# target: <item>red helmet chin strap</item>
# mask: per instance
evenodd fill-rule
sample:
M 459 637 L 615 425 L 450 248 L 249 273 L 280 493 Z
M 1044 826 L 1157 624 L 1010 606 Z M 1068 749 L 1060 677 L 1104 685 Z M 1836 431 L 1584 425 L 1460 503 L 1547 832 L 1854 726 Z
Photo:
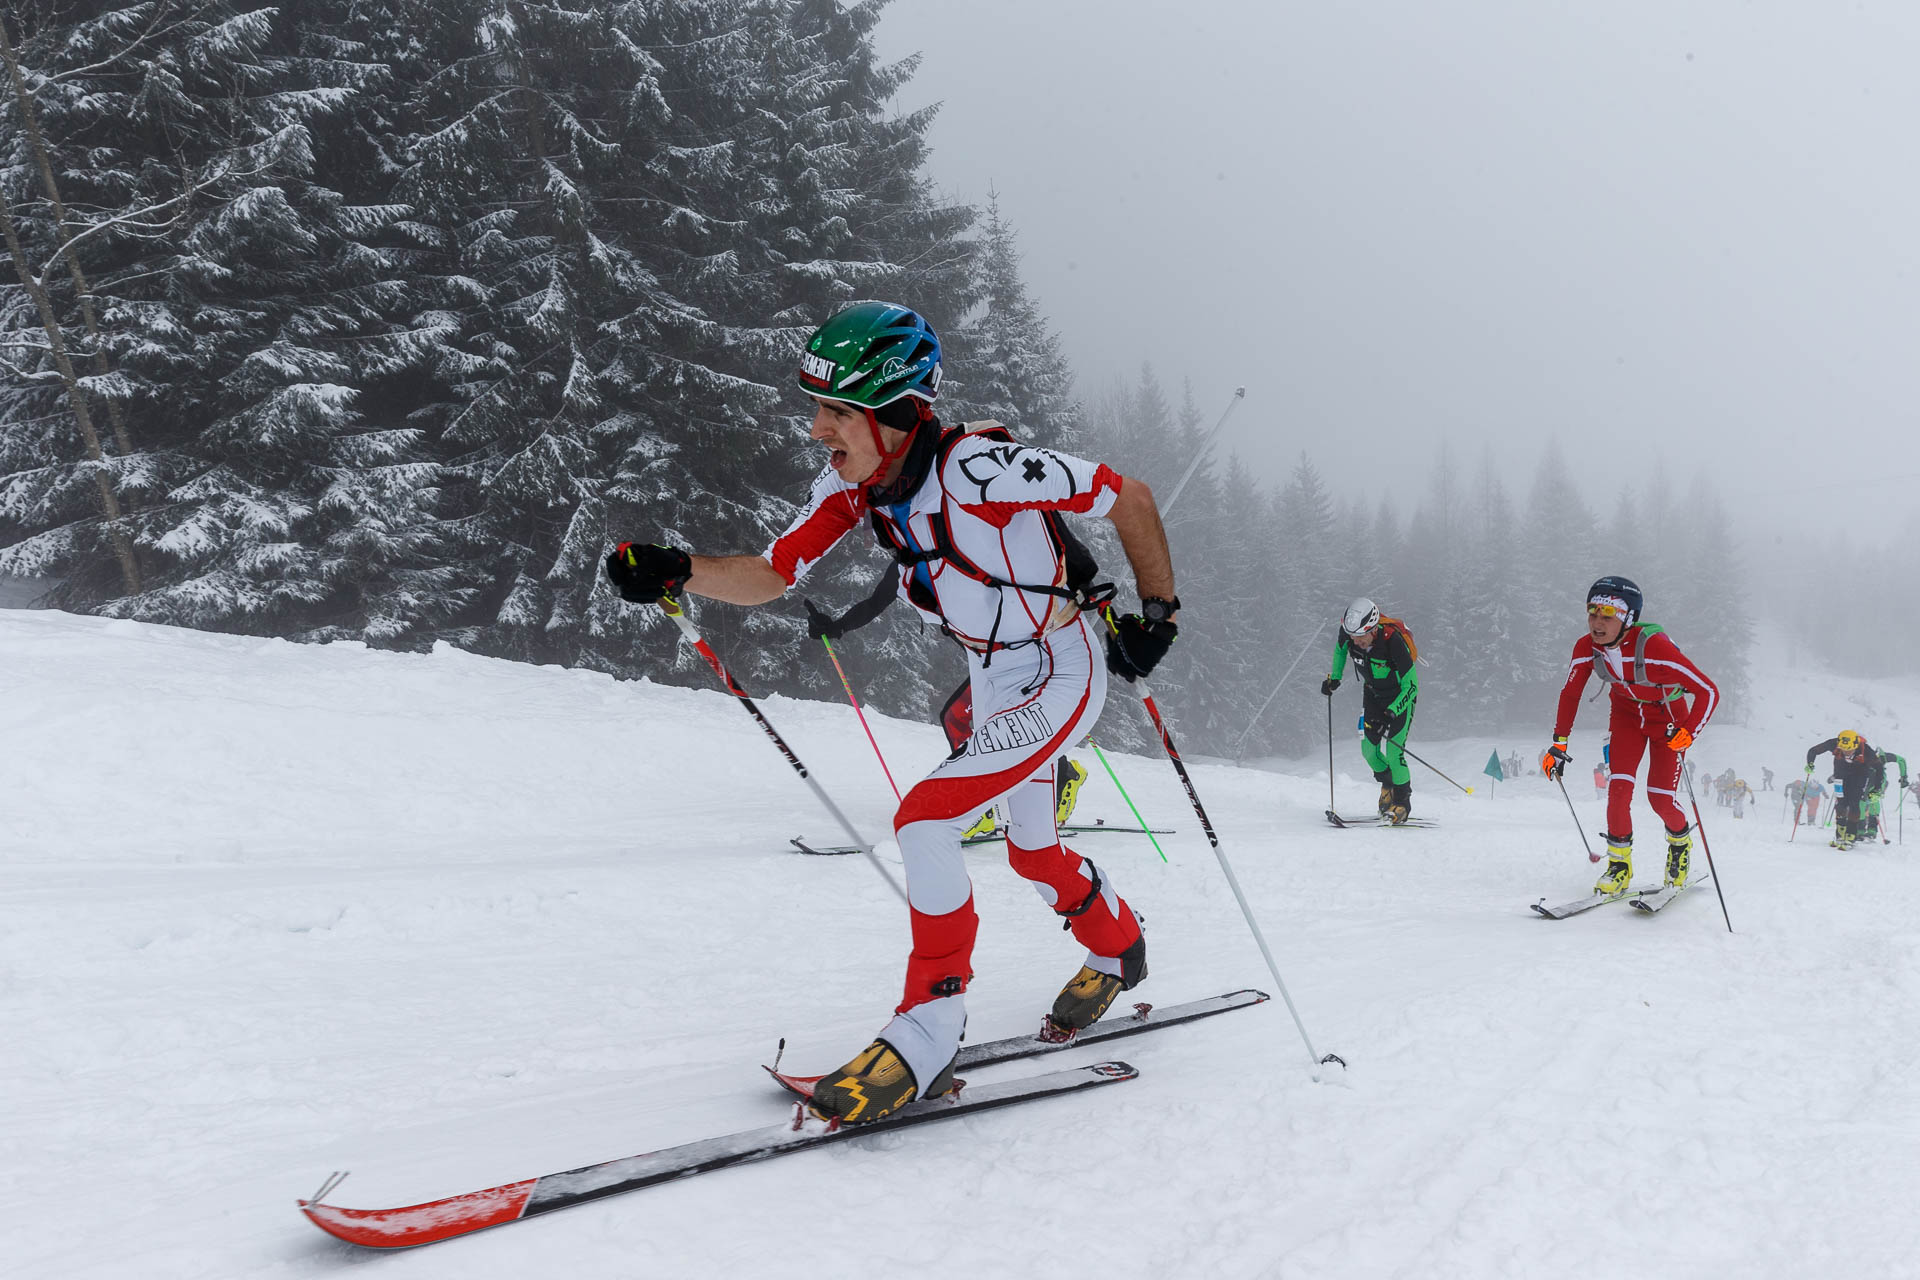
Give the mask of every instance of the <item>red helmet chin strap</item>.
M 889 451 L 884 444 L 876 414 L 872 408 L 860 406 L 867 419 L 872 438 L 880 457 L 879 464 L 867 485 L 878 485 L 882 483 L 886 472 L 896 460 L 904 456 L 911 445 L 918 427 L 934 417 L 930 404 L 916 397 L 910 397 L 916 409 L 916 419 L 914 428 L 909 430 L 898 449 Z

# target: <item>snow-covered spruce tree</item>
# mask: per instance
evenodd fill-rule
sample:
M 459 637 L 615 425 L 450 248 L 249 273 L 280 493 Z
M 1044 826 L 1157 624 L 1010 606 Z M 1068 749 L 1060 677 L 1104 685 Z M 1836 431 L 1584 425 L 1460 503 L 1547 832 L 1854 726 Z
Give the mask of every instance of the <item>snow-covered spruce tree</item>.
M 1276 750 L 1280 740 L 1278 722 L 1264 714 L 1256 725 L 1253 720 L 1304 639 L 1296 620 L 1288 618 L 1286 593 L 1276 590 L 1277 549 L 1269 499 L 1237 455 L 1228 455 L 1219 494 L 1212 558 L 1206 566 L 1207 654 L 1203 666 L 1218 695 L 1210 706 L 1204 749 L 1217 753 L 1255 756 Z M 1303 660 L 1291 679 L 1304 679 L 1313 666 L 1311 657 Z
M 1057 337 L 1030 297 L 1019 269 L 1021 258 L 1014 229 L 1000 214 L 997 193 L 990 192 L 982 217 L 972 290 L 979 300 L 978 308 L 949 342 L 955 373 L 943 382 L 942 413 L 952 421 L 993 419 L 1007 425 L 1023 442 L 1073 453 L 1081 451 L 1081 406 L 1074 393 L 1073 376 Z
M 1195 743 L 1215 743 L 1244 723 L 1240 707 L 1245 695 L 1233 689 L 1232 673 L 1218 663 L 1232 588 L 1221 571 L 1222 561 L 1237 532 L 1233 518 L 1224 510 L 1218 470 L 1211 456 L 1203 456 L 1208 426 L 1194 399 L 1190 380 L 1183 379 L 1181 399 L 1171 422 L 1172 466 L 1167 478 L 1154 485 L 1177 572 L 1178 591 L 1184 607 L 1181 639 L 1157 673 L 1154 688 L 1170 691 L 1163 712 L 1179 707 L 1179 729 Z M 1192 476 L 1180 487 L 1190 468 Z
M 90 273 L 117 239 L 177 205 L 185 195 L 116 210 L 109 207 L 119 193 L 99 182 L 101 168 L 112 166 L 111 153 L 60 145 L 79 119 L 99 118 L 97 75 L 88 80 L 77 68 L 117 69 L 124 80 L 145 33 L 136 24 L 153 15 L 115 11 L 82 21 L 49 6 L 20 6 L 0 22 L 0 219 L 8 247 L 12 278 L 0 290 L 0 357 L 11 376 L 0 387 L 0 560 L 5 571 L 56 579 L 59 595 L 86 599 L 137 592 L 142 577 L 131 528 L 121 517 L 145 480 L 145 459 L 135 458 L 124 403 L 128 383 L 112 370 Z M 77 196 L 86 213 L 68 206 Z
M 796 355 L 808 331 L 848 301 L 880 296 L 913 304 L 949 335 L 970 307 L 966 231 L 973 211 L 936 200 L 920 171 L 931 113 L 892 116 L 884 108 L 912 64 L 878 65 L 869 35 L 879 9 L 784 1 L 742 5 L 731 36 L 661 52 L 663 97 L 678 109 L 670 145 L 652 155 L 641 191 L 655 196 L 671 174 L 686 177 L 673 204 L 646 204 L 672 238 L 656 259 L 656 275 L 679 286 L 697 315 L 639 309 L 615 322 L 628 375 L 647 386 L 606 488 L 609 527 L 622 535 L 676 540 L 720 552 L 757 552 L 797 515 L 824 458 L 806 437 L 812 407 L 793 383 Z M 702 625 L 731 653 L 749 687 L 826 695 L 838 682 L 806 632 L 798 598 L 776 607 L 746 611 L 702 601 Z M 916 717 L 949 692 L 959 667 L 931 682 L 926 675 L 930 635 L 898 608 L 841 645 L 842 657 L 870 701 Z M 584 661 L 634 671 L 701 679 L 651 620 L 601 594 L 592 603 Z M 805 583 L 805 594 L 836 611 L 863 597 L 888 561 L 857 533 Z
M 1333 500 L 1311 458 L 1302 451 L 1286 483 L 1273 497 L 1273 526 L 1277 532 L 1276 563 L 1282 567 L 1284 616 L 1292 626 L 1281 652 L 1288 664 L 1300 647 L 1311 644 L 1318 652 L 1311 652 L 1267 713 L 1289 737 L 1290 750 L 1302 750 L 1325 741 L 1325 706 L 1318 687 L 1326 671 L 1344 607 L 1353 594 L 1352 551 L 1340 543 Z M 1274 679 L 1286 668 L 1283 663 L 1275 668 Z M 1310 640 L 1318 626 L 1318 640 Z
M 430 500 L 438 473 L 414 457 L 416 432 L 366 417 L 360 388 L 382 369 L 410 364 L 417 342 L 405 331 L 402 269 L 366 244 L 402 212 L 385 203 L 355 203 L 321 167 L 321 140 L 352 111 L 356 94 L 385 74 L 306 31 L 275 9 L 223 6 L 149 67 L 173 73 L 153 93 L 156 137 L 205 148 L 215 175 L 208 195 L 171 238 L 156 291 L 128 290 L 145 308 L 128 307 L 130 338 L 144 339 L 125 361 L 161 393 L 166 492 L 141 514 L 142 537 L 157 566 L 145 593 L 106 606 L 114 614 L 214 628 L 292 635 L 352 635 L 389 643 L 405 639 L 414 600 L 444 584 L 445 576 L 421 503 Z
M 1471 568 L 1459 618 L 1468 660 L 1454 678 L 1455 719 L 1459 733 L 1490 734 L 1507 725 L 1537 722 L 1537 709 L 1514 706 L 1514 690 L 1523 682 L 1524 670 L 1516 628 L 1519 613 L 1512 591 L 1521 558 L 1513 507 L 1489 449 L 1484 452 L 1476 476 L 1467 527 L 1467 561 Z
M 1520 656 L 1530 689 L 1520 695 L 1545 706 L 1564 678 L 1569 653 L 1584 624 L 1582 606 L 1586 589 L 1600 574 L 1624 572 L 1609 563 L 1598 544 L 1597 521 L 1570 474 L 1558 444 L 1550 438 L 1529 488 L 1524 526 L 1535 553 L 1522 558 L 1514 581 Z
M 1753 620 L 1746 601 L 1745 576 L 1722 501 L 1704 476 L 1691 485 L 1685 501 L 1682 544 L 1689 549 L 1694 571 L 1681 599 L 1662 612 L 1674 619 L 1676 638 L 1686 652 L 1698 660 L 1718 686 L 1725 705 L 1717 713 L 1736 719 L 1745 717 L 1750 681 L 1750 655 L 1753 639 Z
M 442 315 L 454 331 L 438 348 L 435 394 L 410 410 L 450 472 L 449 506 L 462 576 L 476 594 L 454 634 L 484 651 L 526 659 L 571 659 L 606 539 L 599 492 L 621 436 L 631 431 L 630 406 L 646 399 L 646 388 L 629 377 L 615 323 L 642 307 L 667 315 L 692 312 L 685 299 L 663 288 L 642 255 L 653 227 L 627 197 L 647 156 L 662 147 L 675 113 L 660 91 L 661 64 L 644 47 L 667 34 L 647 23 L 657 15 L 627 5 L 603 11 L 508 0 L 476 6 L 448 3 L 434 8 L 440 66 L 414 91 L 395 194 L 415 211 L 408 228 L 424 253 L 437 254 L 450 286 Z M 715 16 L 707 5 L 675 6 L 673 32 L 699 40 L 711 35 Z
M 1461 697 L 1483 657 L 1478 638 L 1470 630 L 1466 615 L 1478 592 L 1471 558 L 1475 549 L 1465 494 L 1450 448 L 1443 442 L 1429 471 L 1429 491 L 1409 526 L 1408 557 L 1414 589 L 1407 619 L 1414 631 L 1422 661 L 1421 712 L 1429 732 L 1450 733 L 1472 732 L 1475 726 L 1472 716 L 1464 713 Z
M 316 177 L 318 139 L 380 70 L 308 40 L 273 10 L 214 3 L 185 6 L 124 6 L 64 32 L 46 82 L 44 132 L 80 220 L 104 344 L 115 373 L 92 380 L 139 420 L 142 453 L 120 461 L 119 473 L 140 499 L 135 518 L 146 580 L 138 593 L 103 592 L 84 570 L 67 574 L 64 601 L 129 616 L 225 629 L 298 634 L 350 619 L 347 633 L 383 638 L 366 598 L 383 583 L 405 593 L 440 572 L 411 535 L 429 478 L 404 458 L 409 436 L 369 426 L 354 409 L 359 370 L 403 357 L 408 341 L 391 319 L 395 272 L 362 244 L 394 211 L 354 203 Z

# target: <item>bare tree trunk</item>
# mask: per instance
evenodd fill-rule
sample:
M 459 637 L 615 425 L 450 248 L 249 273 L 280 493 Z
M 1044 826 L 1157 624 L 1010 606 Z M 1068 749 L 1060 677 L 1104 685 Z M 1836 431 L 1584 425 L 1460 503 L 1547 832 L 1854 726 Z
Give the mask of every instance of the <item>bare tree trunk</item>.
M 53 211 L 62 253 L 75 287 L 83 323 L 93 349 L 92 363 L 96 374 L 104 376 L 112 371 L 100 334 L 90 288 L 72 248 L 65 209 L 52 167 L 50 153 L 37 122 L 37 115 L 4 23 L 0 21 L 0 61 L 4 61 L 19 103 L 23 125 Z M 123 456 L 131 456 L 133 447 L 122 407 L 117 399 L 102 395 L 118 452 Z
M 58 321 L 44 287 L 35 277 L 26 260 L 8 202 L 0 194 L 0 228 L 22 284 L 38 309 L 55 364 L 64 383 L 89 461 L 104 463 L 105 459 L 87 403 L 65 345 Z M 122 523 L 120 505 L 104 465 L 95 472 L 101 507 L 122 573 L 124 594 L 133 595 L 141 590 L 140 576 L 133 546 Z

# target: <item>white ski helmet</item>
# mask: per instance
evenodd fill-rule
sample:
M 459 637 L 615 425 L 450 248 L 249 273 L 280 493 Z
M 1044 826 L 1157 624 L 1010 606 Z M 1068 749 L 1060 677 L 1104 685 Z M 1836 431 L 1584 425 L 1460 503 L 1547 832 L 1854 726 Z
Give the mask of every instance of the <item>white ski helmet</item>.
M 1346 635 L 1353 636 L 1358 635 L 1379 625 L 1380 612 L 1376 604 L 1369 598 L 1361 597 L 1355 599 L 1346 609 L 1342 622 L 1342 630 Z

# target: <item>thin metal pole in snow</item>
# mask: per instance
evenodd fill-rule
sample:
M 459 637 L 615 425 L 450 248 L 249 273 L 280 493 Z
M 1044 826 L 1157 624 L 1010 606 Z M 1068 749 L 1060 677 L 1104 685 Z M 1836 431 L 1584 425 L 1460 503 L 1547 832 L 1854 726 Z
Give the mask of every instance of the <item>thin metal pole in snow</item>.
M 1329 762 L 1329 812 L 1333 813 L 1337 808 L 1334 791 L 1334 748 L 1331 693 L 1326 698 L 1327 737 Z
M 1469 795 L 1474 793 L 1473 787 L 1460 784 L 1426 761 L 1403 746 L 1402 750 L 1403 754 L 1413 759 L 1452 785 Z
M 718 657 L 687 617 L 679 601 L 671 597 L 663 597 L 657 604 L 676 623 L 682 635 L 700 654 L 719 677 L 726 688 L 752 716 L 874 869 L 884 879 L 904 903 L 909 902 L 904 889 L 874 854 L 872 845 L 858 832 L 727 670 Z
M 1586 849 L 1590 862 L 1596 863 L 1600 861 L 1599 856 L 1594 852 L 1572 804 L 1570 796 L 1566 790 L 1563 777 L 1556 774 L 1555 779 L 1560 788 L 1575 822 L 1577 830 Z
M 1729 933 L 1733 932 L 1724 897 L 1721 879 L 1713 862 L 1710 847 L 1701 817 L 1696 793 L 1689 777 L 1687 785 L 1695 816 L 1695 827 L 1699 830 L 1703 849 L 1706 854 L 1710 873 L 1723 913 Z
M 1313 632 L 1299 654 L 1280 679 L 1254 716 L 1236 746 L 1234 754 L 1238 759 L 1248 737 L 1267 708 L 1284 686 L 1290 676 L 1318 640 L 1321 633 L 1325 629 L 1326 623 L 1324 618 Z M 1331 774 L 1331 745 L 1330 747 L 1330 776 Z M 1329 727 L 1330 742 L 1331 744 L 1331 727 Z
M 1230 415 L 1244 398 L 1246 387 L 1236 387 L 1227 409 L 1222 414 L 1194 457 L 1187 470 L 1175 487 L 1171 495 L 1157 505 L 1163 521 L 1177 499 L 1210 451 Z

